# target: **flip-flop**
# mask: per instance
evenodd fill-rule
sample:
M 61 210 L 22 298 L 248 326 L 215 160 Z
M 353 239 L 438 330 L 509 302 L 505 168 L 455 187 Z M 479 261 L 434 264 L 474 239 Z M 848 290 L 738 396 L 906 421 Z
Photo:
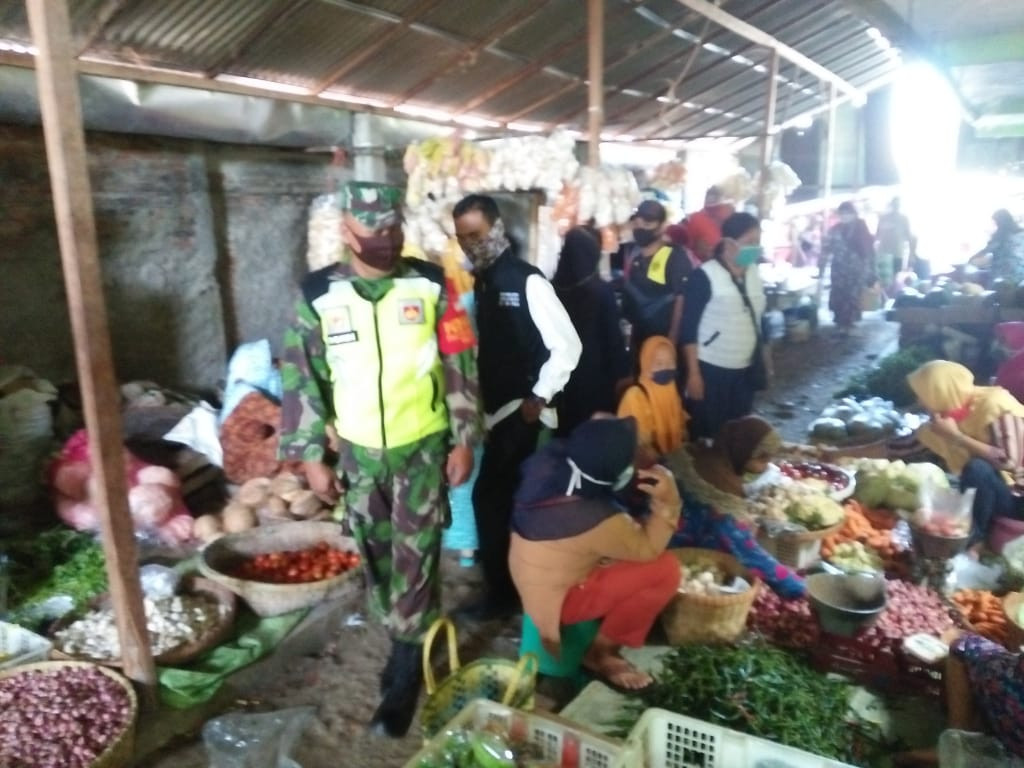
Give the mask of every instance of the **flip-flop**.
M 613 681 L 607 672 L 602 672 L 587 666 L 583 665 L 582 668 L 586 675 L 592 679 L 605 685 L 617 693 L 627 696 L 636 695 L 641 693 L 651 688 L 655 682 L 653 678 L 645 685 L 640 687 L 634 688 L 627 687 Z M 624 659 L 622 660 L 629 666 L 631 670 L 641 671 Z

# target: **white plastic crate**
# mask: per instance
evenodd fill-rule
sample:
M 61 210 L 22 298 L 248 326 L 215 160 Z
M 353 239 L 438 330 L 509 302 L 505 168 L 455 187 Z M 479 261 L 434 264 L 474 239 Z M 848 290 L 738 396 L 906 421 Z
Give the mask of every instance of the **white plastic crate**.
M 30 663 L 46 660 L 52 648 L 52 643 L 45 638 L 15 624 L 0 622 L 0 670 L 6 669 Z
M 844 763 L 809 753 L 661 709 L 648 709 L 631 732 L 615 768 L 855 768 Z
M 489 700 L 478 699 L 471 702 L 416 754 L 405 764 L 405 768 L 416 768 L 422 760 L 438 753 L 445 740 L 445 731 L 458 728 L 469 729 L 493 728 L 539 747 L 545 760 L 565 768 L 614 768 L 618 765 L 622 743 L 591 733 L 575 724 L 552 715 L 521 711 Z

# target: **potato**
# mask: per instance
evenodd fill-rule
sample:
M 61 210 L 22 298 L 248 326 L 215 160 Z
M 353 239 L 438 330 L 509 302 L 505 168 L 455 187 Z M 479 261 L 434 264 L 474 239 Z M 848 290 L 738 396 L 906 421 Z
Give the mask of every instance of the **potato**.
M 276 476 L 270 483 L 270 494 L 288 499 L 288 494 L 293 492 L 302 490 L 302 483 L 298 477 L 290 473 L 285 472 Z
M 289 505 L 285 500 L 277 496 L 271 496 L 266 505 L 266 510 L 269 515 L 276 517 L 287 517 L 289 510 Z
M 270 478 L 253 478 L 249 480 L 240 487 L 236 495 L 237 501 L 249 507 L 257 507 L 263 504 L 270 494 L 269 490 L 271 483 Z
M 215 515 L 204 515 L 194 519 L 192 531 L 193 537 L 205 543 L 212 541 L 224 534 L 221 519 Z
M 300 491 L 298 496 L 291 503 L 290 508 L 290 512 L 294 517 L 302 519 L 310 518 L 320 511 L 322 503 L 313 491 L 310 490 Z
M 231 502 L 225 508 L 222 513 L 223 527 L 225 532 L 230 533 L 234 533 L 244 531 L 253 528 L 257 523 L 256 517 L 251 509 L 247 506 L 238 502 Z

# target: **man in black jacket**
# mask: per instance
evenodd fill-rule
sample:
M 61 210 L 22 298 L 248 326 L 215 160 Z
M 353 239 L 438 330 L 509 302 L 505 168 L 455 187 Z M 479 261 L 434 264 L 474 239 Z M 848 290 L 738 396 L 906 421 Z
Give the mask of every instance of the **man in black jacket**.
M 541 271 L 515 255 L 507 238 L 497 204 L 491 196 L 469 195 L 456 205 L 453 211 L 457 239 L 473 266 L 479 345 L 479 378 L 488 434 L 473 499 L 479 542 L 479 552 L 487 591 L 482 601 L 463 610 L 464 615 L 483 620 L 511 615 L 517 610 L 518 598 L 508 570 L 509 525 L 520 465 L 535 449 L 542 424 L 555 429 L 558 420 L 550 401 L 566 384 L 580 357 L 581 343 L 568 315 Z

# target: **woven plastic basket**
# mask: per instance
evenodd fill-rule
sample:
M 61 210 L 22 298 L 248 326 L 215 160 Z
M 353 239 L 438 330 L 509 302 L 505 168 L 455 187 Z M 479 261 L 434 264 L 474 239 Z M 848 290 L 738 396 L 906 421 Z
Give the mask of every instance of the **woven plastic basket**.
M 683 564 L 697 560 L 714 562 L 729 578 L 741 577 L 751 583 L 751 587 L 742 593 L 734 594 L 706 595 L 690 593 L 677 593 L 661 615 L 661 622 L 670 643 L 674 645 L 715 642 L 730 642 L 738 638 L 744 630 L 748 614 L 760 587 L 760 581 L 752 578 L 738 560 L 730 555 L 712 550 L 691 548 L 669 550 Z
M 798 569 L 804 569 L 817 562 L 820 558 L 821 545 L 824 538 L 837 532 L 843 527 L 843 520 L 830 527 L 820 530 L 783 533 L 775 536 L 770 536 L 761 529 L 758 534 L 758 542 L 765 551 L 783 564 Z
M 333 522 L 297 521 L 276 525 L 262 526 L 239 533 L 226 535 L 208 544 L 201 552 L 198 568 L 204 576 L 222 585 L 245 600 L 256 614 L 262 617 L 270 617 L 313 605 L 342 592 L 357 578 L 357 569 L 315 582 L 296 584 L 277 584 L 240 579 L 228 574 L 245 558 L 260 554 L 292 550 L 302 550 L 324 541 L 332 547 L 346 551 L 356 551 L 355 541 L 344 535 L 340 526 Z
M 631 732 L 614 768 L 756 768 L 774 766 L 789 768 L 855 768 L 847 764 L 689 717 L 660 709 L 648 709 Z
M 524 712 L 492 701 L 479 699 L 471 702 L 444 726 L 443 730 L 426 743 L 424 747 L 405 764 L 405 768 L 419 768 L 444 754 L 445 733 L 450 730 L 485 730 L 499 733 L 518 741 L 524 741 L 535 746 L 543 756 L 544 765 L 561 766 L 565 768 L 612 768 L 617 762 L 621 749 L 621 743 L 590 732 L 579 725 L 547 713 Z
M 526 653 L 518 662 L 502 658 L 481 658 L 462 667 L 459 658 L 454 624 L 446 618 L 440 618 L 432 625 L 424 637 L 423 672 L 427 695 L 421 714 L 421 721 L 425 737 L 431 738 L 474 699 L 486 699 L 499 702 L 506 706 L 527 710 L 533 710 L 538 662 L 536 655 Z M 438 684 L 431 663 L 431 653 L 434 640 L 443 629 L 446 635 L 449 669 L 449 675 Z
M 32 671 L 49 672 L 64 668 L 75 667 L 92 668 L 109 677 L 124 689 L 129 702 L 130 715 L 129 720 L 124 729 L 98 757 L 90 764 L 89 768 L 120 768 L 130 764 L 134 749 L 135 726 L 138 713 L 138 703 L 136 694 L 129 681 L 111 669 L 87 662 L 71 661 L 49 661 L 21 666 L 7 670 L 0 671 L 0 680 L 12 677 Z

